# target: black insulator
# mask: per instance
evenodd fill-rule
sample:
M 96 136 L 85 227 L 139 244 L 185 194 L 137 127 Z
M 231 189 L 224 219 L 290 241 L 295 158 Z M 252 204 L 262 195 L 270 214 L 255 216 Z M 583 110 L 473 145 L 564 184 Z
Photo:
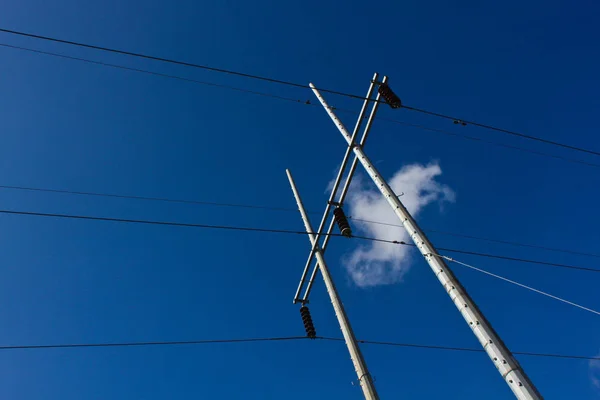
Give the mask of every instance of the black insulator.
M 309 338 L 315 338 L 316 336 L 316 331 L 311 317 L 310 312 L 307 306 L 301 306 L 300 311 L 305 330 Z
M 384 83 L 379 86 L 378 91 L 379 93 L 384 99 L 391 108 L 400 108 L 402 105 L 400 98 L 393 92 L 387 84 Z
M 333 212 L 334 216 L 334 219 L 338 225 L 339 228 L 342 235 L 346 237 L 351 237 L 352 235 L 352 231 L 346 216 L 345 215 L 342 208 L 338 207 L 336 208 L 335 208 Z

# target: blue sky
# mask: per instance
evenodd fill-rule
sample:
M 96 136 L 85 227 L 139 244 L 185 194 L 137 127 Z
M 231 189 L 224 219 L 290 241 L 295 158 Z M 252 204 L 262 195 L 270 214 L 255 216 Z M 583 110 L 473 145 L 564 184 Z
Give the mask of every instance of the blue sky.
M 597 120 L 600 59 L 597 50 L 597 5 L 593 2 L 503 2 L 496 5 L 404 2 L 282 2 L 108 1 L 94 2 L 25 0 L 3 5 L 0 27 L 135 51 L 362 94 L 374 70 L 390 76 L 390 83 L 404 103 L 598 150 Z M 0 184 L 294 207 L 284 168 L 291 168 L 308 209 L 319 211 L 325 205 L 327 185 L 344 152 L 344 142 L 322 109 L 82 63 L 0 48 L 0 117 L 3 139 L 0 148 Z M 300 315 L 291 301 L 309 248 L 307 238 L 272 234 L 239 233 L 2 215 L 0 286 L 0 345 L 172 340 L 303 335 Z M 343 343 L 303 342 L 140 348 L 3 351 L 0 360 L 0 397 L 14 399 L 146 399 L 219 397 L 225 399 L 362 398 Z M 407 164 L 437 162 L 443 173 L 435 179 L 456 193 L 455 202 L 424 207 L 417 220 L 425 228 L 598 253 L 598 169 L 496 147 L 376 120 L 368 144 L 368 152 L 388 178 Z M 358 337 L 365 339 L 454 346 L 477 347 L 476 340 L 423 261 L 415 256 L 401 283 L 359 289 L 352 281 L 341 262 L 359 243 L 335 239 L 326 256 Z M 600 353 L 600 319 L 589 314 L 457 266 L 455 272 L 512 350 L 589 355 Z M 509 399 L 511 394 L 485 354 L 364 346 L 364 352 L 382 398 Z M 295 229 L 303 229 L 297 213 L 158 203 L 0 190 L 1 209 Z M 462 256 L 461 260 L 597 309 L 597 274 Z M 309 91 L 1 34 L 0 42 L 121 64 L 305 100 L 313 98 Z M 546 399 L 594 399 L 600 396 L 587 361 L 518 357 Z M 596 158 L 400 110 L 382 109 L 379 115 L 596 163 Z M 435 245 L 600 268 L 599 259 L 510 247 L 432 234 Z M 340 336 L 323 284 L 319 280 L 311 296 L 311 309 L 319 335 Z M 332 106 L 358 109 L 360 101 L 327 95 Z

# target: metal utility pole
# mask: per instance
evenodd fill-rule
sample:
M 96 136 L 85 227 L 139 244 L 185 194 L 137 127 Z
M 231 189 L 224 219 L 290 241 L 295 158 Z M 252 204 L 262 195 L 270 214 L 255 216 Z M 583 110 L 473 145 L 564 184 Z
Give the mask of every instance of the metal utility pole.
M 350 135 L 342 123 L 334 113 L 332 108 L 326 102 L 315 86 L 311 83 L 311 88 L 342 135 L 352 149 L 355 155 L 395 213 L 436 276 L 498 370 L 518 400 L 542 400 L 543 398 L 517 361 L 487 320 L 448 266 L 438 255 L 437 251 L 379 172 L 364 153 L 361 144 L 354 143 L 354 135 Z M 389 97 L 390 89 L 386 84 L 380 84 L 379 93 Z M 396 100 L 392 102 L 386 98 L 386 102 L 394 108 L 400 107 L 400 100 L 392 93 Z M 325 276 L 324 260 L 317 254 L 317 259 Z M 376 100 L 374 107 L 378 104 Z
M 314 253 L 320 266 L 327 291 L 329 295 L 344 338 L 357 374 L 360 385 L 366 400 L 379 400 L 374 384 L 357 342 L 342 303 L 339 298 L 337 291 L 326 264 L 320 247 L 318 244 L 316 236 L 313 232 L 312 227 L 290 171 L 286 170 L 287 175 L 296 201 L 312 246 L 315 250 Z

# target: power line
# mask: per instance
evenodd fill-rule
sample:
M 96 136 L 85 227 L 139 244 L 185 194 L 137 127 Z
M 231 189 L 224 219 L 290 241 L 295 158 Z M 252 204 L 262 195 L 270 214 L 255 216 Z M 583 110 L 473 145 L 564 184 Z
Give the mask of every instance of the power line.
M 548 144 L 594 155 L 600 155 L 600 152 L 595 151 L 562 143 L 541 138 L 505 129 L 496 127 L 490 125 L 467 120 L 454 117 L 410 106 L 403 105 L 403 108 L 421 113 L 454 121 L 459 120 L 465 123 L 487 129 L 523 138 Z
M 453 262 L 463 266 L 490 276 L 537 293 L 556 300 L 584 310 L 597 315 L 600 315 L 600 312 L 595 310 L 550 294 L 507 278 L 476 267 L 468 264 L 443 255 L 433 254 L 438 257 L 442 258 L 450 262 Z
M 276 337 L 254 338 L 230 339 L 193 340 L 189 341 L 163 341 L 141 342 L 100 343 L 61 344 L 47 345 L 26 345 L 4 346 L 0 346 L 0 350 L 28 350 L 74 348 L 116 347 L 152 346 L 168 346 L 191 345 L 208 344 L 231 343 L 243 343 L 266 342 L 304 340 L 309 338 L 305 336 L 293 336 L 289 337 Z
M 5 210 L 0 210 L 0 214 L 47 217 L 82 220 L 128 223 L 138 224 L 197 228 L 240 231 L 286 234 L 306 235 L 317 233 L 312 232 L 278 229 L 234 226 L 204 224 L 182 223 L 178 222 L 129 219 L 66 214 L 21 211 Z M 591 268 L 565 264 L 561 264 L 529 259 L 511 257 L 493 254 L 441 247 L 437 250 L 491 258 L 503 259 L 504 260 L 550 266 L 554 267 L 593 272 L 600 272 L 600 269 Z M 353 235 L 352 238 L 369 241 L 413 247 L 417 247 L 413 244 L 410 244 L 403 241 L 384 239 Z M 338 237 L 346 237 L 338 233 L 330 233 L 329 236 Z
M 127 223 L 147 225 L 153 225 L 183 227 L 225 230 L 286 234 L 306 235 L 317 234 L 313 232 L 279 229 L 234 226 L 205 224 L 185 223 L 166 221 L 131 219 L 116 218 L 66 214 L 33 212 L 24 211 L 0 210 L 0 214 L 31 216 L 59 218 L 69 219 Z M 397 241 L 360 236 L 353 236 L 353 238 L 369 241 L 379 242 L 393 244 L 401 244 Z M 331 233 L 327 236 L 341 237 L 345 237 L 343 234 Z
M 163 77 L 181 81 L 230 90 L 252 94 L 297 103 L 306 104 L 306 101 L 272 94 L 263 92 L 245 89 L 229 85 L 218 84 L 175 75 L 162 73 L 138 68 L 128 67 L 122 65 L 92 60 L 85 58 L 70 56 L 58 53 L 45 51 L 19 46 L 2 43 L 0 43 L 0 46 L 3 47 L 61 58 L 70 60 L 79 61 L 91 64 L 124 70 L 155 76 Z
M 476 256 L 489 258 L 500 259 L 508 261 L 512 261 L 526 263 L 549 266 L 553 267 L 577 270 L 592 272 L 600 272 L 600 269 L 557 263 L 514 257 L 512 257 L 486 253 L 469 251 L 456 249 L 438 247 L 437 250 L 463 254 Z
M 427 229 L 422 229 L 427 232 L 450 236 L 469 239 L 484 241 L 501 244 L 542 250 L 556 252 L 589 257 L 600 258 L 599 254 L 556 248 L 552 247 L 528 244 L 511 241 L 487 238 L 476 236 L 456 233 L 434 229 L 425 228 Z M 352 219 L 353 221 L 357 221 L 369 224 L 375 224 L 396 227 L 401 227 L 403 225 L 391 223 L 361 219 L 348 216 L 348 219 Z
M 499 147 L 541 156 L 547 157 L 572 163 L 595 167 L 600 167 L 600 164 L 593 163 L 561 156 L 534 150 L 528 149 L 523 147 L 496 142 L 489 140 L 472 136 L 457 133 L 435 128 L 432 128 L 418 124 L 409 123 L 391 118 L 377 117 L 377 119 L 402 125 L 420 129 L 426 131 L 440 133 L 449 136 L 456 137 L 468 140 L 487 144 Z M 349 110 L 345 110 L 345 112 L 354 112 Z
M 26 37 L 97 50 L 167 63 L 200 69 L 269 82 L 298 88 L 309 89 L 309 85 L 247 73 L 177 60 L 117 49 L 101 46 L 61 39 L 14 30 L 0 28 L 0 32 Z M 403 103 L 402 108 L 413 111 L 453 121 L 458 120 L 478 127 L 511 135 L 539 142 L 593 155 L 600 156 L 600 152 L 545 139 L 477 122 L 454 117 L 447 115 L 423 109 L 405 105 Z M 320 91 L 356 99 L 367 100 L 364 96 L 347 93 L 334 90 L 318 88 Z
M 173 203 L 196 205 L 204 205 L 252 209 L 292 212 L 298 213 L 298 209 L 280 207 L 233 203 L 168 198 L 164 197 L 158 197 L 127 195 L 82 191 L 66 190 L 46 188 L 6 185 L 0 185 L 0 189 L 55 193 L 86 196 L 151 201 Z M 437 230 L 431 229 L 423 229 L 428 232 L 457 237 L 484 241 L 521 247 L 531 248 L 549 251 L 600 258 L 600 255 L 596 254 L 536 245 L 526 244 L 503 240 L 492 239 Z M 398 224 L 355 218 L 348 215 L 348 219 L 369 224 L 375 224 L 396 227 L 403 227 Z M 315 212 L 308 212 L 311 214 L 322 214 Z
M 60 344 L 38 345 L 26 345 L 0 346 L 0 351 L 17 350 L 33 350 L 56 349 L 83 348 L 99 348 L 132 347 L 171 346 L 193 345 L 216 344 L 250 343 L 265 342 L 277 342 L 315 340 L 343 342 L 344 338 L 322 337 L 309 338 L 306 336 L 287 336 L 285 337 L 243 338 L 225 339 L 194 340 L 184 341 L 159 341 L 137 342 L 90 343 Z M 375 345 L 399 347 L 407 347 L 423 349 L 444 350 L 466 352 L 481 353 L 486 352 L 482 349 L 469 348 L 409 343 L 362 340 L 358 340 L 359 343 Z M 540 357 L 585 360 L 600 360 L 600 357 L 560 354 L 544 353 L 522 352 L 512 352 L 515 354 Z
M 464 352 L 485 353 L 485 349 L 473 348 L 430 345 L 396 342 L 388 342 L 364 340 L 358 340 L 359 343 L 395 347 L 406 347 L 424 349 L 443 350 Z M 590 360 L 600 360 L 600 357 L 557 354 L 548 353 L 526 352 L 513 352 L 513 354 L 538 357 L 560 358 L 567 359 Z M 343 338 L 323 337 L 317 337 L 317 339 L 340 342 L 345 340 Z
M 93 192 L 66 190 L 44 188 L 4 185 L 0 185 L 0 189 L 6 189 L 28 191 L 55 193 L 86 196 L 112 198 L 151 201 L 173 203 L 196 205 L 207 205 L 216 206 L 237 208 L 258 209 L 278 211 L 292 211 L 297 212 L 297 209 L 276 207 L 234 203 L 216 202 L 181 199 L 177 199 L 161 197 L 156 197 L 114 194 Z
M 71 45 L 79 47 L 97 50 L 139 58 L 167 63 L 211 71 L 258 80 L 305 89 L 310 88 L 307 84 L 301 84 L 289 81 L 283 80 L 252 74 L 221 68 L 212 67 L 205 65 L 149 55 L 135 52 L 127 51 L 111 48 L 72 41 L 18 31 L 0 28 L 0 32 L 58 43 Z M 360 96 L 332 90 L 324 89 L 320 89 L 321 91 L 333 94 L 364 100 L 364 96 Z
M 2 43 L 0 43 L 2 47 L 25 51 L 93 64 L 108 67 L 151 75 L 173 79 L 185 82 L 192 83 L 251 94 L 301 104 L 312 106 L 316 105 L 307 100 L 305 101 L 298 99 L 252 90 L 245 89 L 229 85 L 218 84 L 194 79 L 137 68 L 129 67 L 121 65 L 97 61 L 85 58 L 69 56 L 62 54 L 34 49 Z M 376 117 L 377 119 L 427 131 L 439 133 L 450 136 L 492 145 L 499 147 L 556 159 L 572 163 L 595 167 L 600 167 L 600 164 L 593 163 L 569 158 L 533 150 L 517 146 L 500 143 L 476 137 L 451 132 L 444 130 L 406 122 L 390 118 Z M 352 110 L 338 109 L 339 111 L 355 115 L 359 113 Z

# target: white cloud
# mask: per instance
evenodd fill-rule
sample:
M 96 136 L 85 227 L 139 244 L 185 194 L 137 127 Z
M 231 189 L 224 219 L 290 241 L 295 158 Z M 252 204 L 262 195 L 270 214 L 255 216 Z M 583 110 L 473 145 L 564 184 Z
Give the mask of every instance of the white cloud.
M 589 364 L 591 381 L 593 385 L 596 389 L 600 390 L 600 361 L 598 360 L 590 360 Z
M 368 245 L 359 247 L 350 254 L 345 256 L 343 262 L 356 286 L 365 287 L 395 283 L 400 281 L 409 268 L 410 262 L 409 247 L 375 242 Z M 388 225 L 364 223 L 355 219 L 378 221 L 395 224 L 400 223 L 388 203 L 373 185 L 367 185 L 364 179 L 358 176 L 352 182 L 346 203 L 347 207 L 347 213 L 353 217 L 353 227 L 368 236 L 386 239 L 409 241 L 409 236 L 403 228 Z M 435 179 L 443 172 L 437 163 L 431 163 L 427 165 L 415 164 L 407 165 L 397 172 L 393 176 L 388 182 L 396 194 L 404 193 L 400 199 L 414 217 L 426 206 L 432 203 L 437 203 L 441 206 L 445 202 L 454 202 L 455 194 L 448 186 L 438 183 Z

